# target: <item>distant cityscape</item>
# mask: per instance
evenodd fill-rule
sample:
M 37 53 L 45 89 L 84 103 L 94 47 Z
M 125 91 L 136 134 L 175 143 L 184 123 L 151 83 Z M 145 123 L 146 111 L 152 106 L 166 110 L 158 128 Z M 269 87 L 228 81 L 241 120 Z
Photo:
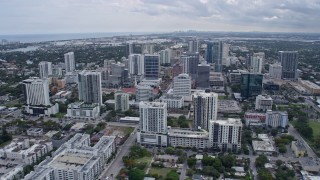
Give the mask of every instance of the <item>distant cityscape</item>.
M 6 180 L 22 179 L 27 180 L 111 180 L 115 179 L 144 180 L 209 180 L 218 179 L 231 180 L 236 179 L 255 180 L 320 179 L 320 144 L 320 87 L 319 36 L 315 34 L 291 33 L 259 33 L 179 31 L 170 33 L 142 33 L 88 36 L 84 35 L 66 37 L 61 39 L 39 36 L 39 40 L 24 41 L 1 39 L 0 44 L 0 117 L 1 126 L 0 137 L 0 178 Z

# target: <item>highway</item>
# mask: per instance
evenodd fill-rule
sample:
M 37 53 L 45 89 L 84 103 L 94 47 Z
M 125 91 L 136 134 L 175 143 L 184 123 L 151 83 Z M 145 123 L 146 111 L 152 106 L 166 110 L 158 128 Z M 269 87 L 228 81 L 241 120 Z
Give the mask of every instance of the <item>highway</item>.
M 99 179 L 103 180 L 107 178 L 108 176 L 110 180 L 116 179 L 115 178 L 123 167 L 124 167 L 124 165 L 122 161 L 123 156 L 127 155 L 129 152 L 130 148 L 136 141 L 136 132 L 137 128 L 134 129 L 134 130 L 126 141 L 122 146 L 120 146 L 119 150 L 115 158 L 105 169 L 101 174 L 99 178 Z

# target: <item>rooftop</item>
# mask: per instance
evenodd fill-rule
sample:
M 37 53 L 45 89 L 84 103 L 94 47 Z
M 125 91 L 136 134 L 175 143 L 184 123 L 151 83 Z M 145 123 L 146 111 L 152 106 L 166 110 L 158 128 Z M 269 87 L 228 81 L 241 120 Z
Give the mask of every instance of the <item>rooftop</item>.
M 208 138 L 209 135 L 207 131 L 201 130 L 203 131 L 196 131 L 185 129 L 168 129 L 168 136 L 173 137 L 182 137 L 199 138 Z
M 269 152 L 275 152 L 275 149 L 272 144 L 271 141 L 260 141 L 254 140 L 253 139 L 252 144 L 254 151 Z

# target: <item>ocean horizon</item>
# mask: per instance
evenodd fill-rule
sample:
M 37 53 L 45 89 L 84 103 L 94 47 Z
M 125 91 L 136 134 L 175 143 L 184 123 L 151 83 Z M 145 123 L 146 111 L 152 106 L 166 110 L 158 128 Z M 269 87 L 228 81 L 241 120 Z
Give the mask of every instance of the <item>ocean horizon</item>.
M 10 41 L 18 41 L 22 43 L 32 43 L 50 41 L 57 41 L 66 40 L 79 39 L 96 38 L 111 37 L 116 36 L 135 35 L 139 35 L 150 34 L 153 32 L 110 32 L 102 33 L 104 32 L 100 33 L 67 33 L 49 34 L 51 33 L 45 34 L 15 34 L 9 35 L 11 34 L 5 35 L 0 35 L 0 41 L 3 39 Z

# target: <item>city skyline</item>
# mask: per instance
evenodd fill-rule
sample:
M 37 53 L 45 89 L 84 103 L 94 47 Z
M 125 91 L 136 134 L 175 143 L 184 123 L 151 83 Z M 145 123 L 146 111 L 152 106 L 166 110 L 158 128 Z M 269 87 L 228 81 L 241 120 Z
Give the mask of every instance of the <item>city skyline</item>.
M 76 1 L 72 0 L 58 1 L 49 0 L 39 3 L 37 0 L 25 1 L 12 0 L 12 1 L 0 1 L 0 14 L 4 17 L 0 21 L 0 34 L 24 34 L 59 33 L 76 33 L 99 32 L 165 32 L 193 30 L 202 31 L 222 31 L 245 32 L 259 31 L 268 32 L 316 32 L 320 30 L 320 26 L 317 20 L 320 16 L 320 4 L 314 0 L 283 2 L 281 3 L 273 1 L 258 1 L 248 2 L 243 0 L 211 1 L 206 0 L 172 1 L 164 1 L 154 0 L 150 1 L 142 0 L 122 0 L 118 1 L 114 0 L 107 1 L 103 0 L 98 0 L 86 1 L 82 0 Z M 158 22 L 151 26 L 147 22 L 154 22 Z

